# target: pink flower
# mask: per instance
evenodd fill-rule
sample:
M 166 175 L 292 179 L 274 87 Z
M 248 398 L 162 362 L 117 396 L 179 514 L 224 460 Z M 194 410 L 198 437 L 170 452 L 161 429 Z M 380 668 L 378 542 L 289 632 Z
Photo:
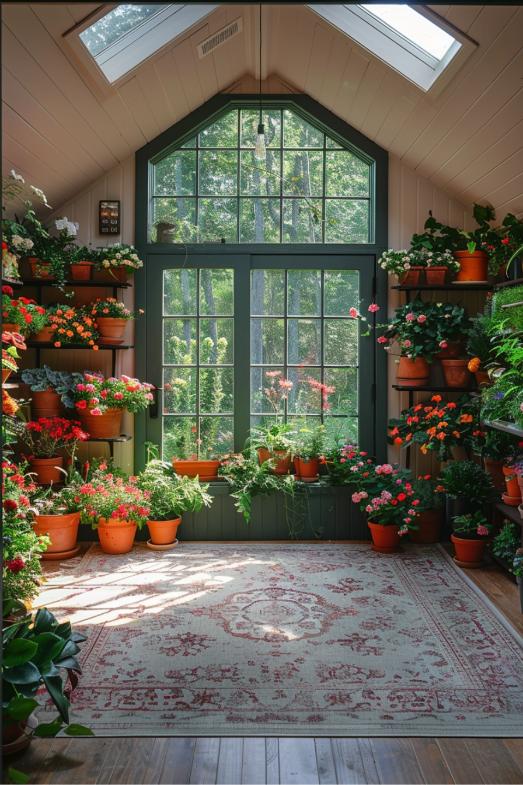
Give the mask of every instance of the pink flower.
M 410 312 L 406 314 L 406 317 L 405 317 L 408 322 L 411 322 L 415 320 L 415 314 L 412 312 Z
M 292 389 L 293 385 L 293 382 L 287 379 L 279 379 L 278 382 L 279 386 L 284 390 L 288 390 Z
M 409 348 L 412 344 L 410 340 L 408 339 L 403 342 L 403 346 L 406 348 Z
M 448 345 L 448 343 L 444 340 L 443 340 L 439 342 L 439 347 L 442 349 L 446 349 Z
M 94 392 L 95 390 L 95 386 L 92 384 L 90 383 L 85 385 L 85 391 L 90 392 Z
M 477 528 L 477 534 L 480 536 L 488 536 L 489 532 L 488 528 L 487 527 L 483 525 L 479 525 Z
M 115 392 L 113 396 L 115 400 L 122 400 L 124 397 L 123 393 L 121 392 Z
M 76 386 L 76 390 L 80 392 L 86 391 L 85 390 L 85 385 L 82 383 L 78 383 Z
M 385 344 L 389 341 L 388 340 L 385 336 L 380 336 L 377 340 L 378 343 L 381 344 Z
M 351 307 L 349 310 L 349 316 L 352 318 L 356 318 L 359 316 L 359 312 L 358 311 L 355 307 Z
M 426 315 L 422 314 L 421 314 L 417 317 L 417 321 L 419 324 L 423 324 L 426 320 L 427 319 Z
M 370 504 L 366 506 L 365 509 L 366 512 L 369 513 L 373 512 L 374 509 L 372 505 L 370 505 Z
M 375 303 L 371 303 L 368 307 L 368 311 L 371 313 L 375 313 L 380 310 L 380 306 Z
M 102 415 L 102 411 L 98 408 L 94 408 L 90 410 L 91 415 L 96 416 L 100 416 Z

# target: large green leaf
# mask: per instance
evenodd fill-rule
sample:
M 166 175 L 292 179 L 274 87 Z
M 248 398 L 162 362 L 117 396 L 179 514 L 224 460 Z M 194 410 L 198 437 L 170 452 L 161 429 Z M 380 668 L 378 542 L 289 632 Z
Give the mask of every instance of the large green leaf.
M 7 771 L 7 783 L 13 783 L 23 785 L 29 782 L 30 778 L 27 774 L 13 767 L 9 767 Z
M 78 724 L 72 723 L 64 729 L 64 734 L 71 736 L 94 736 L 93 731 L 89 728 L 85 726 Z
M 69 723 L 69 701 L 63 693 L 63 684 L 60 676 L 44 677 L 44 682 L 49 693 L 64 722 Z
M 38 646 L 38 652 L 36 657 L 34 658 L 36 663 L 41 663 L 56 659 L 62 652 L 67 643 L 63 638 L 51 632 L 46 632 L 36 636 L 35 641 Z
M 70 622 L 63 622 L 65 623 L 58 624 L 53 631 L 57 635 L 67 640 L 69 640 L 72 634 L 72 630 Z
M 39 633 L 50 632 L 56 624 L 56 619 L 53 614 L 48 611 L 48 610 L 44 608 L 37 611 L 34 621 L 34 632 Z
M 25 721 L 29 716 L 39 705 L 37 701 L 33 699 L 18 696 L 11 699 L 6 708 L 7 715 L 17 721 Z
M 3 665 L 6 667 L 10 667 L 23 664 L 31 660 L 37 651 L 38 647 L 36 643 L 28 639 L 22 638 L 14 638 L 7 643 L 3 655 Z
M 70 669 L 75 671 L 81 674 L 81 668 L 76 658 L 74 657 L 67 657 L 55 661 L 55 664 L 57 667 Z M 44 674 L 47 675 L 51 675 L 51 674 Z M 52 674 L 53 676 L 57 674 Z
M 30 662 L 27 662 L 21 665 L 10 668 L 5 668 L 3 672 L 3 678 L 8 682 L 19 685 L 33 685 L 40 680 L 40 672 L 34 664 Z
M 38 737 L 48 738 L 49 737 L 55 737 L 61 729 L 63 725 L 63 721 L 59 718 L 49 723 L 43 723 L 38 725 L 34 731 L 34 735 Z
M 39 665 L 40 670 L 42 677 L 58 676 L 60 673 L 57 665 L 50 660 L 49 660 Z
M 73 641 L 69 639 L 65 644 L 60 654 L 60 659 L 76 655 L 80 650 L 79 646 Z

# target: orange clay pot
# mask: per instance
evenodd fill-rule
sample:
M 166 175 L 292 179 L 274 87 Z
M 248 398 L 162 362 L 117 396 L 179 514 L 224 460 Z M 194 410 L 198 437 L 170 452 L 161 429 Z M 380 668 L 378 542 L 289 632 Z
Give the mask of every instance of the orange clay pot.
M 503 460 L 496 460 L 488 457 L 484 457 L 483 460 L 485 470 L 490 476 L 497 491 L 504 491 L 506 486 L 503 470 Z
M 382 553 L 392 553 L 400 551 L 400 546 L 399 525 L 384 525 L 372 522 L 369 519 L 368 524 L 371 534 L 373 543 L 372 550 Z
M 49 559 L 49 555 L 64 552 L 71 552 L 72 556 L 77 543 L 78 530 L 80 519 L 80 512 L 75 512 L 70 514 L 60 515 L 35 515 L 35 521 L 33 524 L 33 529 L 37 535 L 48 535 L 51 541 L 45 552 L 40 556 L 44 560 Z
M 420 283 L 420 278 L 422 273 L 424 269 L 422 266 L 412 266 L 409 270 L 405 271 L 399 278 L 400 284 L 405 285 L 416 285 Z
M 32 336 L 32 340 L 36 342 L 52 342 L 54 339 L 54 332 L 55 332 L 54 328 L 50 326 L 46 326 Z
M 42 485 L 59 484 L 63 482 L 64 476 L 59 469 L 63 467 L 63 456 L 56 456 L 49 458 L 43 458 L 29 457 L 30 472 L 36 473 L 36 481 Z
M 467 251 L 455 251 L 454 255 L 461 265 L 455 281 L 462 282 L 486 282 L 488 279 L 488 255 L 483 251 L 474 251 L 472 254 Z
M 467 388 L 470 384 L 471 374 L 467 367 L 468 361 L 465 359 L 443 359 L 441 362 L 445 382 L 448 387 L 457 388 Z
M 319 459 L 317 458 L 304 459 L 298 456 L 294 460 L 295 469 L 297 477 L 307 479 L 315 479 L 319 474 Z
M 484 371 L 476 371 L 474 375 L 476 380 L 477 385 L 478 387 L 487 386 L 491 386 L 491 381 L 488 372 Z
M 30 266 L 31 272 L 31 276 L 36 279 L 49 279 L 51 280 L 55 277 L 51 274 L 50 267 L 50 262 L 33 257 L 28 257 L 28 261 Z
M 505 466 L 503 466 L 502 469 L 505 481 L 506 489 L 506 493 L 502 494 L 503 502 L 508 505 L 517 507 L 522 502 L 522 498 L 518 480 L 518 476 L 513 468 Z
M 111 518 L 107 519 L 100 517 L 98 521 L 97 531 L 101 548 L 105 553 L 112 554 L 123 554 L 132 550 L 137 527 L 138 526 L 130 521 Z
M 91 437 L 101 439 L 118 437 L 121 433 L 121 424 L 123 413 L 123 409 L 108 409 L 100 415 L 92 415 L 88 408 L 84 410 L 77 410 L 77 414 L 85 430 L 89 433 Z
M 401 355 L 397 369 L 397 375 L 396 380 L 398 385 L 417 387 L 425 386 L 428 382 L 430 374 L 428 363 L 424 358 L 420 357 L 412 359 Z
M 92 271 L 94 265 L 93 262 L 87 261 L 78 261 L 80 262 L 71 263 L 70 270 L 71 280 L 76 281 L 83 281 L 90 280 Z
M 2 384 L 4 384 L 8 379 L 11 374 L 11 370 L 6 368 L 7 369 L 2 369 Z
M 150 520 L 146 522 L 149 530 L 151 542 L 156 545 L 164 545 L 173 543 L 176 539 L 177 535 L 177 530 L 181 522 L 181 517 L 175 518 L 176 519 L 156 521 Z
M 419 529 L 409 531 L 410 540 L 415 543 L 420 544 L 433 544 L 439 542 L 441 533 L 442 519 L 442 510 L 438 509 L 428 510 L 423 512 L 415 519 L 414 523 Z
M 455 554 L 454 560 L 461 566 L 471 568 L 481 567 L 483 561 L 484 553 L 487 542 L 487 539 L 469 539 L 461 538 L 452 533 L 450 538 L 454 546 Z
M 21 333 L 21 332 L 23 328 L 19 327 L 16 323 L 2 322 L 2 331 L 6 332 L 17 333 Z
M 446 348 L 440 350 L 435 356 L 438 360 L 449 359 L 455 359 L 459 358 L 463 355 L 464 351 L 464 346 L 463 341 L 457 340 L 455 341 L 448 341 Z
M 425 276 L 427 285 L 436 286 L 444 285 L 446 280 L 447 268 L 444 266 L 434 266 L 425 268 Z
M 107 269 L 102 269 L 95 272 L 95 277 L 96 281 L 113 283 L 118 282 L 124 283 L 127 282 L 129 275 L 125 268 L 113 268 L 109 270 Z
M 208 482 L 217 479 L 218 470 L 221 462 L 218 460 L 181 460 L 173 459 L 172 464 L 175 473 L 181 476 L 195 477 L 198 476 L 201 482 Z
M 289 473 L 291 466 L 291 455 L 283 450 L 276 450 L 272 452 L 265 448 L 258 448 L 257 452 L 259 463 L 261 464 L 271 459 L 274 459 L 275 463 L 271 471 L 273 474 L 282 475 Z
M 52 388 L 44 391 L 31 391 L 31 414 L 33 419 L 37 419 L 41 417 L 55 417 L 60 415 L 61 411 L 61 398 Z
M 122 341 L 126 326 L 128 320 L 114 317 L 102 317 L 96 316 L 96 324 L 102 340 L 101 342 L 117 343 Z

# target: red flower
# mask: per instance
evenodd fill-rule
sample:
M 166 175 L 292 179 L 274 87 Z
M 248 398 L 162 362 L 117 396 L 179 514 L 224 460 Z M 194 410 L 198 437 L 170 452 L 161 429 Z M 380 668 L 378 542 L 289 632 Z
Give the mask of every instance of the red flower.
M 405 500 L 407 497 L 405 493 L 402 492 L 397 495 L 397 500 L 401 502 L 401 501 L 405 501 Z
M 3 285 L 2 288 L 2 294 L 5 294 L 11 297 L 15 294 L 11 286 L 7 285 Z M 2 247 L 4 247 L 5 243 L 2 243 Z
M 5 564 L 8 570 L 15 574 L 21 571 L 25 566 L 25 561 L 20 557 L 16 557 L 6 561 Z
M 3 506 L 6 511 L 13 511 L 17 509 L 17 504 L 15 500 L 11 499 L 7 499 L 3 501 Z
M 510 241 L 508 237 L 504 237 L 501 241 L 502 244 L 505 245 L 509 245 Z

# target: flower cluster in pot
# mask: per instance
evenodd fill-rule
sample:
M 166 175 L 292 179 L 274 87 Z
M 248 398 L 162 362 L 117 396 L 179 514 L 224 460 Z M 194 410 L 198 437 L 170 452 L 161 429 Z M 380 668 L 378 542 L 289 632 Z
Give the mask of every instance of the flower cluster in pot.
M 59 304 L 49 308 L 47 312 L 49 326 L 52 332 L 52 339 L 55 347 L 59 348 L 71 344 L 77 344 L 87 346 L 94 350 L 98 350 L 97 342 L 100 336 L 95 327 L 94 321 L 85 308 Z
M 32 299 L 21 296 L 17 298 L 13 297 L 13 289 L 8 285 L 2 285 L 2 321 L 4 330 L 14 331 L 22 334 L 34 333 L 38 332 L 46 326 L 48 322 L 45 308 L 39 305 Z
M 98 298 L 86 309 L 91 319 L 93 319 L 97 329 L 102 337 L 108 339 L 120 340 L 124 334 L 126 323 L 135 318 L 135 314 L 127 308 L 123 302 L 111 297 L 112 298 Z M 143 314 L 143 310 L 140 309 L 139 313 Z
M 397 276 L 401 282 L 409 282 L 409 271 L 425 269 L 430 271 L 435 268 L 455 274 L 459 269 L 459 264 L 449 249 L 429 249 L 422 247 L 416 248 L 412 247 L 408 249 L 398 250 L 389 249 L 382 254 L 378 262 L 381 268 L 389 273 Z
M 21 358 L 17 350 L 25 350 L 27 347 L 23 336 L 16 332 L 2 331 L 2 382 L 5 382 L 11 373 L 15 373 L 18 369 L 17 360 Z
M 353 475 L 352 483 L 358 488 L 352 495 L 352 501 L 360 506 L 361 510 L 367 513 L 369 522 L 379 524 L 383 526 L 399 526 L 398 532 L 400 536 L 407 534 L 409 529 L 416 528 L 415 520 L 418 515 L 419 500 L 415 495 L 413 485 L 410 479 L 410 474 L 388 463 L 375 465 L 371 459 L 356 461 L 351 468 Z
M 62 482 L 61 470 L 64 463 L 64 452 L 71 461 L 76 450 L 78 443 L 89 440 L 89 434 L 82 429 L 79 422 L 59 417 L 41 417 L 36 420 L 26 422 L 21 436 L 21 440 L 29 452 L 28 461 L 39 482 L 43 484 L 58 483 Z
M 73 392 L 75 407 L 80 414 L 87 410 L 89 414 L 95 417 L 103 415 L 107 410 L 116 409 L 124 409 L 132 413 L 137 413 L 147 408 L 153 399 L 153 393 L 154 385 L 136 379 L 123 374 L 119 377 L 111 377 L 105 378 L 102 373 L 95 372 L 73 373 L 75 385 Z
M 117 243 L 111 246 L 98 250 L 96 262 L 97 268 L 109 272 L 121 269 L 129 273 L 135 272 L 143 266 L 143 262 L 139 257 L 135 248 L 131 245 L 124 245 Z

